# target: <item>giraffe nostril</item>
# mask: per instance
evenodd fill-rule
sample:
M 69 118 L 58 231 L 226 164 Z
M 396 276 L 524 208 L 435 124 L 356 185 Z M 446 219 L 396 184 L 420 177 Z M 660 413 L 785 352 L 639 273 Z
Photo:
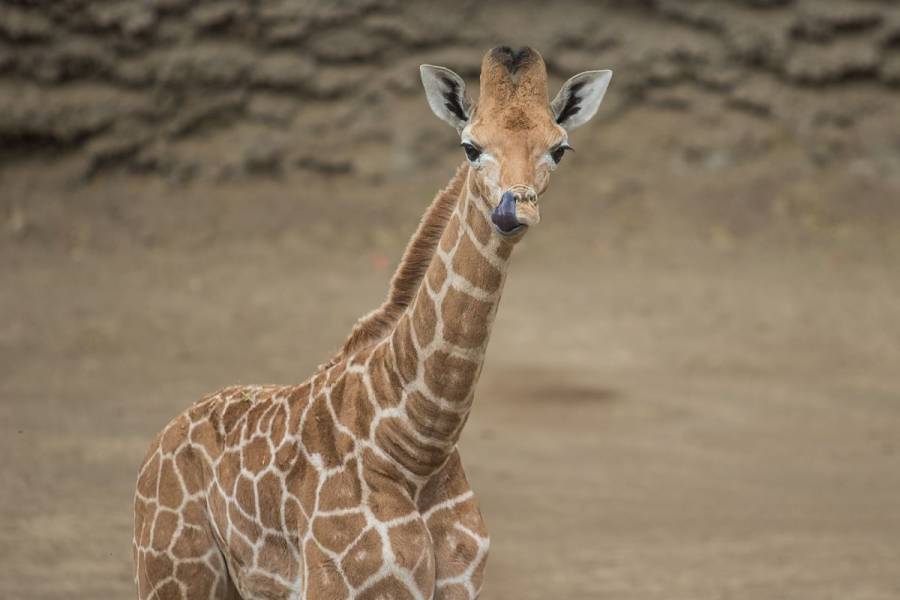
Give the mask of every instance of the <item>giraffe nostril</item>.
M 514 200 L 518 203 L 526 202 L 536 203 L 537 199 L 537 195 L 534 189 L 529 186 L 518 185 L 513 187 L 506 193 L 510 193 Z

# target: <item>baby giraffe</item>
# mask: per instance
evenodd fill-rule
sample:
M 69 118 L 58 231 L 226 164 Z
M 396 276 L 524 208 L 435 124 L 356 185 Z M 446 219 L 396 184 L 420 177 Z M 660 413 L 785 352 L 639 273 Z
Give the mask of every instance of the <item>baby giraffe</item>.
M 457 129 L 467 159 L 427 210 L 394 275 L 386 302 L 358 322 L 341 350 L 304 383 L 298 385 L 230 387 L 205 398 L 171 421 L 155 439 L 140 469 L 136 487 L 133 550 L 139 599 L 328 599 L 474 599 L 480 595 L 490 538 L 461 463 L 456 444 L 469 413 L 513 248 L 540 219 L 539 199 L 569 146 L 568 132 L 596 114 L 611 77 L 610 70 L 586 71 L 568 80 L 551 103 L 544 61 L 534 49 L 498 47 L 483 58 L 478 103 L 468 99 L 462 78 L 446 68 L 422 65 L 421 76 L 429 105 L 437 116 Z

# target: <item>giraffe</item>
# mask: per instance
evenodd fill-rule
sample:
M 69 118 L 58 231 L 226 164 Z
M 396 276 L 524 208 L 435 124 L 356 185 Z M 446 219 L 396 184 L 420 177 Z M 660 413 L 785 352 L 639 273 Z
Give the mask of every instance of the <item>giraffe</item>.
M 141 466 L 136 484 L 133 554 L 139 599 L 280 599 L 474 599 L 481 593 L 490 537 L 459 457 L 457 442 L 468 417 L 513 248 L 540 219 L 538 200 L 568 146 L 568 131 L 595 115 L 611 77 L 611 71 L 587 71 L 569 79 L 550 103 L 544 61 L 534 49 L 499 47 L 487 52 L 482 62 L 479 103 L 469 100 L 463 80 L 450 69 L 422 64 L 420 72 L 430 108 L 458 131 L 467 158 L 427 210 L 392 279 L 388 297 L 379 308 L 359 320 L 341 349 L 302 385 L 232 386 L 202 399 L 165 426 L 152 443 Z

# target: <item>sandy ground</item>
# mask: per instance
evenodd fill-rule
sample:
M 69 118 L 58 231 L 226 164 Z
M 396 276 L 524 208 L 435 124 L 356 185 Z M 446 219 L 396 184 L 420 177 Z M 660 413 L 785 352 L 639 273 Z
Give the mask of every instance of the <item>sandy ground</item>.
M 662 111 L 627 115 L 604 131 L 574 137 L 578 151 L 555 179 L 541 225 L 516 252 L 474 411 L 460 446 L 494 540 L 483 598 L 792 599 L 878 600 L 900 598 L 900 282 L 897 274 L 896 182 L 871 171 L 815 170 L 798 157 L 792 142 L 741 116 L 726 131 L 769 135 L 765 154 L 714 169 L 675 158 L 684 115 Z M 169 419 L 204 393 L 232 383 L 301 381 L 338 345 L 356 317 L 381 301 L 395 259 L 420 212 L 460 158 L 455 152 L 416 176 L 288 176 L 284 179 L 178 186 L 126 175 L 73 184 L 65 165 L 25 164 L 1 174 L 6 196 L 25 200 L 26 217 L 7 204 L 8 229 L 0 254 L 0 597 L 23 598 L 131 598 L 131 499 L 136 468 L 152 435 Z M 847 210 L 848 190 L 866 190 Z

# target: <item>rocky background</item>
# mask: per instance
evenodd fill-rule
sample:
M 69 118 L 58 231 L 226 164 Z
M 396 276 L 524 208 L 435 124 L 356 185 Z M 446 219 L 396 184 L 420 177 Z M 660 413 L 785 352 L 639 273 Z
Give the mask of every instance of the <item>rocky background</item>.
M 419 63 L 444 64 L 466 77 L 475 98 L 481 54 L 495 45 L 534 45 L 549 65 L 552 95 L 564 79 L 585 69 L 612 68 L 616 74 L 595 120 L 570 134 L 572 146 L 542 200 L 542 223 L 517 246 L 475 404 L 459 448 L 493 538 L 483 599 L 760 600 L 896 600 L 900 595 L 900 276 L 900 2 L 884 0 L 687 0 L 460 2 L 229 0 L 0 0 L 0 599 L 134 598 L 131 559 L 132 499 L 136 469 L 156 431 L 198 398 L 232 383 L 301 382 L 339 346 L 357 317 L 381 303 L 394 266 L 425 207 L 463 159 L 456 134 L 429 112 L 418 78 Z
M 816 161 L 824 163 L 866 151 L 883 156 L 883 169 L 897 169 L 896 129 L 852 143 L 843 132 L 878 111 L 895 110 L 900 86 L 900 4 L 889 0 L 767 0 L 520 3 L 514 11 L 500 3 L 458 2 L 450 12 L 439 3 L 380 0 L 295 2 L 151 0 L 144 2 L 97 0 L 27 1 L 5 0 L 0 4 L 0 143 L 5 164 L 31 156 L 79 155 L 85 178 L 120 169 L 181 180 L 196 178 L 219 180 L 301 169 L 338 173 L 359 169 L 410 169 L 435 158 L 431 130 L 399 132 L 388 115 L 396 98 L 419 94 L 416 65 L 425 62 L 445 64 L 474 79 L 484 48 L 521 39 L 543 51 L 552 74 L 559 79 L 600 63 L 616 71 L 613 115 L 650 103 L 688 112 L 710 103 L 786 124 L 799 135 Z M 389 165 L 365 165 L 354 156 L 361 145 L 381 142 L 405 135 L 403 155 L 390 157 Z M 216 151 L 196 152 L 196 139 Z

